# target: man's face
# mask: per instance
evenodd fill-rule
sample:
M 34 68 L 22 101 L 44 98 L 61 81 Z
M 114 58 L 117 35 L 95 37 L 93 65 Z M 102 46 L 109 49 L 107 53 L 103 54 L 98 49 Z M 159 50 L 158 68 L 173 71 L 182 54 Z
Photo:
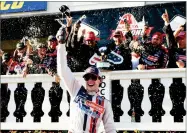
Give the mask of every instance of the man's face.
M 93 74 L 86 74 L 84 77 L 84 78 L 86 82 L 86 88 L 88 92 L 98 92 L 99 88 L 99 86 L 102 81 L 100 77 Z
M 184 39 L 178 39 L 177 43 L 178 41 L 178 47 L 181 48 L 186 48 L 186 37 L 182 38 Z
M 159 36 L 158 35 L 154 35 L 152 38 L 152 44 L 156 46 L 160 45 L 161 44 L 161 40 Z
M 45 58 L 46 54 L 47 49 L 45 48 L 38 48 L 38 53 L 39 57 L 43 58 L 44 56 Z
M 10 59 L 8 60 L 3 60 L 2 64 L 3 63 L 7 65 L 9 64 Z
M 19 55 L 20 54 L 24 54 L 26 52 L 26 48 L 21 48 L 23 49 L 17 49 Z
M 93 40 L 88 40 L 87 39 L 86 44 L 90 46 L 95 46 L 95 41 Z
M 48 47 L 51 49 L 56 49 L 57 43 L 57 41 L 48 41 Z
M 116 45 L 120 45 L 122 42 L 122 37 L 119 35 L 117 35 L 113 37 L 113 39 Z

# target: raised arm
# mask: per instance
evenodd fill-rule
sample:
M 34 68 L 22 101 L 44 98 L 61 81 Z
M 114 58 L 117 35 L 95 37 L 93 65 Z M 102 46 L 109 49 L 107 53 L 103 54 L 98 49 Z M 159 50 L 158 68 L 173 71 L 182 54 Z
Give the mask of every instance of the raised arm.
M 64 83 L 66 89 L 68 90 L 71 95 L 76 95 L 77 89 L 80 89 L 81 86 L 75 78 L 69 67 L 67 65 L 67 58 L 66 56 L 67 54 L 65 46 L 65 42 L 61 42 L 63 43 L 59 43 L 57 50 L 57 71 L 58 75 L 63 82 L 63 85 Z M 67 23 L 72 21 L 69 19 L 73 19 L 68 17 L 67 18 Z
M 130 30 L 125 34 L 126 39 L 125 44 L 125 46 L 129 47 L 130 42 L 133 40 L 133 36 Z
M 170 25 L 169 21 L 169 17 L 167 12 L 162 15 L 162 19 L 164 20 L 165 24 L 163 28 L 163 30 L 166 34 L 166 38 L 168 39 L 169 44 L 168 45 L 170 49 L 173 48 L 177 48 L 177 44 L 175 38 L 173 34 L 173 32 Z
M 67 66 L 66 51 L 65 44 L 59 44 L 57 50 L 57 71 L 58 75 L 62 81 L 65 86 L 65 87 L 69 92 L 72 95 L 76 95 L 76 93 L 81 86 L 75 78 L 69 67 Z
M 82 31 L 82 34 L 79 40 L 78 39 L 78 32 L 80 28 L 81 24 L 80 26 L 81 22 L 76 22 L 72 25 L 71 32 L 69 33 L 69 37 L 67 39 L 66 46 L 68 51 L 72 52 L 74 52 L 70 50 L 72 50 L 80 48 L 80 47 L 83 42 L 85 31 L 86 30 Z
M 125 32 L 126 30 L 125 34 L 125 38 L 126 38 L 125 42 L 125 46 L 129 47 L 130 42 L 133 40 L 133 36 L 130 30 L 130 26 L 126 20 L 125 24 L 126 22 L 125 27 Z

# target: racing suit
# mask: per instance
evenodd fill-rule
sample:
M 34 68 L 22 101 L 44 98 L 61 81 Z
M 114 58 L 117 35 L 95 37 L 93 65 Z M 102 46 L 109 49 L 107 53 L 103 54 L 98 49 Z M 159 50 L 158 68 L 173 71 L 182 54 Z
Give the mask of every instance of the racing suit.
M 57 64 L 58 62 L 57 69 L 58 73 L 63 82 L 64 88 L 66 88 L 69 92 L 71 96 L 71 101 L 70 108 L 71 106 L 70 115 L 70 127 L 69 132 L 76 133 L 97 133 L 97 131 L 101 121 L 103 121 L 103 123 L 106 133 L 116 133 L 114 125 L 113 116 L 113 114 L 110 102 L 97 94 L 98 93 L 88 93 L 84 87 L 76 80 L 71 71 L 67 65 L 66 53 L 65 44 L 59 44 L 57 51 Z

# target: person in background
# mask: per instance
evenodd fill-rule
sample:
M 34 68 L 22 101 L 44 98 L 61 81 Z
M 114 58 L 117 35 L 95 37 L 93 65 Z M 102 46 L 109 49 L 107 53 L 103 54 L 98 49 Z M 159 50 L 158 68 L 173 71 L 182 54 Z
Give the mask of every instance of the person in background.
M 32 48 L 30 40 L 29 41 L 28 37 L 23 37 L 21 41 L 20 42 L 16 44 L 16 49 L 13 54 L 14 61 L 15 60 L 19 62 L 19 63 L 23 62 L 25 57 L 27 58 L 33 51 L 33 48 Z
M 113 33 L 113 38 L 114 42 L 108 45 L 107 44 L 107 49 L 104 53 L 105 56 L 106 54 L 106 57 L 109 53 L 113 51 L 118 54 L 122 56 L 123 58 L 123 62 L 120 64 L 111 64 L 111 65 L 109 69 L 112 70 L 130 70 L 132 69 L 131 56 L 131 48 L 130 50 L 129 45 L 132 40 L 130 41 L 131 40 L 126 41 L 128 40 L 123 41 L 124 36 L 123 35 L 122 31 L 118 31 L 118 30 Z
M 16 50 L 14 52 L 13 56 L 14 60 L 15 60 L 20 63 L 24 61 L 24 59 L 26 56 L 27 47 L 26 46 L 23 42 L 20 42 L 16 44 Z
M 17 74 L 15 70 L 15 66 L 19 63 L 13 60 L 13 59 L 9 53 L 3 53 L 2 57 L 1 68 L 1 75 L 2 75 Z
M 48 38 L 48 45 L 46 55 L 48 59 L 48 63 L 46 64 L 48 69 L 47 70 L 49 75 L 54 76 L 57 74 L 57 52 L 56 48 L 58 44 L 58 40 L 57 40 L 56 36 L 50 35 Z
M 79 47 L 80 49 L 80 46 L 83 42 L 83 40 L 85 32 L 83 32 L 83 33 L 79 40 L 78 39 L 78 30 L 80 26 L 80 24 L 75 24 L 71 29 L 71 33 L 70 31 L 69 36 L 66 43 L 67 57 L 68 65 L 70 68 L 72 72 L 82 72 L 84 71 L 82 62 L 79 61 L 81 57 L 80 54 L 81 53 Z M 69 21 L 71 21 L 70 19 Z
M 168 68 L 185 68 L 186 66 L 186 31 L 184 31 L 184 25 L 179 26 L 179 27 L 173 34 L 173 32 L 170 25 L 169 21 L 169 17 L 167 12 L 162 15 L 162 19 L 164 20 L 165 24 L 163 29 L 166 34 L 169 41 L 169 57 Z
M 151 41 L 148 40 L 144 38 L 142 42 L 141 43 L 141 47 L 142 45 L 144 50 L 141 53 L 140 62 L 139 60 L 139 65 L 137 66 L 138 70 L 151 69 L 153 69 L 166 68 L 166 67 L 168 60 L 167 50 L 163 47 L 162 43 L 163 41 L 163 37 L 162 33 L 158 32 L 155 32 L 152 36 Z M 146 37 L 145 35 L 144 37 Z
M 23 77 L 26 77 L 27 74 L 43 74 L 48 73 L 49 69 L 48 71 L 49 68 L 47 66 L 49 62 L 48 63 L 48 59 L 46 55 L 47 50 L 47 46 L 44 44 L 38 44 L 37 48 L 37 52 L 33 52 L 34 54 L 29 55 L 29 59 L 28 57 L 27 62 L 24 68 L 23 73 Z
M 130 38 L 127 40 L 123 41 L 124 36 L 123 35 L 122 31 L 115 31 L 113 34 L 113 38 L 114 42 L 108 45 L 106 50 L 104 53 L 107 59 L 107 56 L 108 54 L 113 51 L 118 54 L 122 56 L 123 60 L 121 64 L 115 64 L 111 63 L 111 66 L 107 69 L 112 70 L 132 70 L 131 53 L 131 49 L 129 48 L 129 44 L 132 40 L 131 39 L 133 38 L 127 36 L 132 34 L 130 34 L 130 31 L 128 31 L 128 34 L 126 34 L 126 38 Z M 114 120 L 115 122 L 119 122 L 120 120 L 120 116 L 124 115 L 123 114 L 123 112 L 121 109 L 121 103 L 123 98 L 123 94 L 124 88 L 121 86 L 120 81 L 121 80 L 112 80 L 112 107 L 114 114 Z
M 55 36 L 51 35 L 48 37 L 48 42 L 47 55 L 48 56 L 52 57 L 52 56 L 56 58 L 57 52 L 56 48 L 58 44 L 57 38 Z
M 89 62 L 90 58 L 96 53 L 98 55 L 100 55 L 99 49 L 97 45 L 97 41 L 99 40 L 95 35 L 95 33 L 91 31 L 88 31 L 82 30 L 82 34 L 80 38 L 78 38 L 78 34 L 80 27 L 80 23 L 75 23 L 73 26 L 67 42 L 67 51 L 69 56 L 68 57 L 68 64 L 73 72 L 82 72 L 91 65 Z M 88 52 L 85 52 L 86 51 Z
M 131 53 L 132 59 L 131 57 L 132 66 L 132 70 L 137 70 L 137 66 L 139 65 L 139 61 L 141 56 L 141 53 L 144 49 L 143 48 L 139 43 L 139 41 L 131 41 L 130 45 L 129 46 L 130 50 L 131 48 Z

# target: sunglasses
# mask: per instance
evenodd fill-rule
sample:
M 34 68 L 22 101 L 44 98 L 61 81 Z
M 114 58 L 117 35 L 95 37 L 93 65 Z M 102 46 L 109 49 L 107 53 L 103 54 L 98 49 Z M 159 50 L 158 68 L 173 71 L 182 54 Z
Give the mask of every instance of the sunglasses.
M 90 79 L 95 81 L 99 78 L 99 79 L 101 78 L 97 76 L 93 74 L 86 74 L 84 77 L 85 81 L 88 81 Z

